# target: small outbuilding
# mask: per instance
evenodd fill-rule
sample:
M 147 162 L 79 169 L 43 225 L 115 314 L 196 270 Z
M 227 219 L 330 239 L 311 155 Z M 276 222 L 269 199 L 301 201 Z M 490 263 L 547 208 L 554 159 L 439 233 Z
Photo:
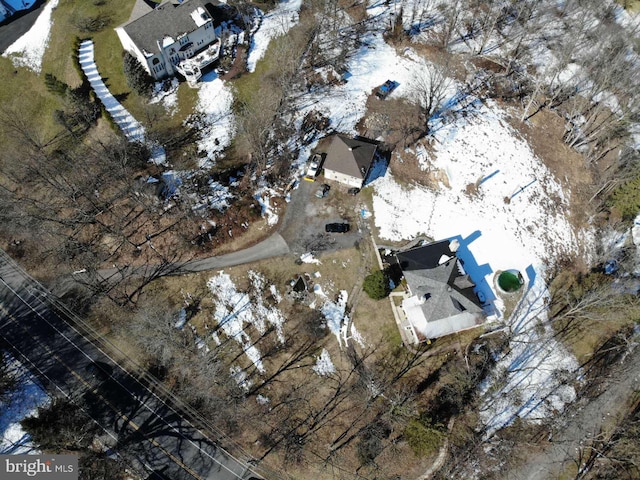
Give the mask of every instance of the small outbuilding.
M 300 293 L 304 293 L 308 291 L 308 282 L 306 278 L 302 275 L 299 275 L 296 280 L 292 280 L 291 285 L 292 291 L 299 294 Z
M 328 148 L 324 165 L 324 173 L 325 179 L 330 180 L 345 184 L 351 187 L 361 188 L 362 187 L 373 164 L 377 148 L 376 144 L 366 140 L 350 138 L 344 135 L 338 134 L 334 135 Z

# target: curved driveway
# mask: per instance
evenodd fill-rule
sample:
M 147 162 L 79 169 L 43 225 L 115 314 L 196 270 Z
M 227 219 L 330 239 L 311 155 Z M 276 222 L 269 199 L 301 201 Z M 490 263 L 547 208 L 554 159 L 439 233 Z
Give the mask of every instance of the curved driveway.
M 334 185 L 328 198 L 318 199 L 314 195 L 321 182 L 303 182 L 291 194 L 291 200 L 288 204 L 282 223 L 277 231 L 262 241 L 250 247 L 227 254 L 191 260 L 183 263 L 160 267 L 169 275 L 178 275 L 225 268 L 291 254 L 296 257 L 306 252 L 319 253 L 350 248 L 362 241 L 364 234 L 355 207 L 356 200 L 351 197 L 344 201 L 346 205 L 342 205 L 340 198 L 334 198 L 342 186 Z M 97 272 L 103 280 L 116 281 L 121 280 L 123 276 L 152 275 L 153 265 L 146 266 L 104 269 Z M 351 231 L 345 234 L 328 234 L 324 232 L 324 223 L 346 221 L 351 224 Z M 90 281 L 90 274 L 84 272 L 73 275 L 76 280 Z

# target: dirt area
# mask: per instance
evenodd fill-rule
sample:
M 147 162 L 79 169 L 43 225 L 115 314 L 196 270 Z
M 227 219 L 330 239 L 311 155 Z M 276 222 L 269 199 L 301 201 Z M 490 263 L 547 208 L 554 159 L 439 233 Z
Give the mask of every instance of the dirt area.
M 324 296 L 310 293 L 303 305 L 292 301 L 284 293 L 290 290 L 290 282 L 298 276 L 308 274 L 310 288 L 319 285 L 329 301 L 334 301 L 341 289 L 350 292 L 363 280 L 362 271 L 372 262 L 372 244 L 364 243 L 358 247 L 320 254 L 321 264 L 296 264 L 294 256 L 266 260 L 246 266 L 227 268 L 224 272 L 230 275 L 239 291 L 249 291 L 248 269 L 261 273 L 267 281 L 264 295 L 268 295 L 268 286 L 272 283 L 285 298 L 277 305 L 285 317 L 284 331 L 287 341 L 286 347 L 268 353 L 264 350 L 265 340 L 260 340 L 251 327 L 245 330 L 262 352 L 266 373 L 253 380 L 257 383 L 269 377 L 294 354 L 309 327 L 308 323 L 318 311 Z M 340 379 L 345 380 L 354 374 L 347 350 L 326 328 L 297 364 L 279 375 L 277 382 L 271 382 L 258 393 L 270 399 L 269 405 L 261 405 L 253 395 L 237 407 L 244 418 L 261 417 L 258 429 L 242 424 L 236 438 L 247 450 L 259 457 L 268 447 L 267 435 L 290 421 L 282 418 L 283 400 L 304 396 L 307 407 L 299 407 L 291 415 L 292 420 L 303 414 L 308 407 L 321 411 L 336 392 L 336 382 Z M 351 312 L 356 327 L 364 339 L 365 347 L 357 349 L 372 362 L 384 362 L 387 355 L 399 345 L 393 341 L 397 334 L 388 301 L 376 302 L 360 294 L 357 304 Z M 158 295 L 179 310 L 187 295 L 204 295 L 200 311 L 190 322 L 204 339 L 213 327 L 212 313 L 215 306 L 206 287 L 206 281 L 218 272 L 163 279 L 155 284 L 149 296 Z M 338 459 L 324 465 L 312 456 L 306 455 L 305 461 L 292 468 L 280 448 L 268 456 L 267 464 L 277 471 L 295 472 L 296 478 L 332 479 L 340 465 L 355 465 L 359 462 L 354 447 L 341 451 Z M 336 406 L 331 422 L 314 434 L 313 445 L 331 445 L 351 421 L 367 414 L 359 400 L 362 394 L 348 394 Z M 417 476 L 429 466 L 432 457 L 417 458 L 404 442 L 400 441 L 392 450 L 386 450 L 378 458 L 379 462 L 399 474 L 398 466 L 402 465 L 402 473 Z M 333 377 L 322 377 L 310 370 L 323 349 L 327 350 L 337 371 Z M 250 364 L 236 344 L 232 342 L 228 353 L 230 361 L 250 370 Z M 432 368 L 425 366 L 413 373 L 420 379 L 419 372 L 428 372 Z M 305 304 L 311 301 L 316 305 L 316 311 Z M 434 358 L 435 365 L 442 363 L 440 357 Z M 401 429 L 391 434 L 395 436 L 403 433 Z M 323 455 L 325 450 L 319 449 L 318 454 Z M 352 478 L 344 471 L 345 478 Z
M 318 198 L 314 195 L 325 181 L 321 174 L 314 182 L 302 180 L 297 188 L 291 194 L 291 201 L 286 207 L 286 211 L 280 232 L 294 255 L 300 256 L 304 253 L 310 252 L 314 254 L 346 248 L 350 248 L 360 243 L 365 236 L 359 214 L 359 197 L 347 195 L 347 187 L 335 182 L 328 182 L 331 188 L 326 198 Z M 325 224 L 334 222 L 341 223 L 345 222 L 350 224 L 350 231 L 346 233 L 325 233 Z

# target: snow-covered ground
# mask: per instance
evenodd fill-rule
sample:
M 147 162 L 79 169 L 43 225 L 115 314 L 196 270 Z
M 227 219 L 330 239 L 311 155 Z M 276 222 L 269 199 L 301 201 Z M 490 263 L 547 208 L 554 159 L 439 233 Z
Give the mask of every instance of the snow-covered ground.
M 271 11 L 261 18 L 261 23 L 258 29 L 254 34 L 251 43 L 247 60 L 247 68 L 249 72 L 255 71 L 256 65 L 259 60 L 263 58 L 272 39 L 283 35 L 298 22 L 298 14 L 303 0 L 283 0 Z
M 52 12 L 57 6 L 59 0 L 49 0 L 36 20 L 30 30 L 23 35 L 5 50 L 2 55 L 11 59 L 14 65 L 27 67 L 37 73 L 41 72 L 43 56 L 48 45 L 52 22 Z
M 232 110 L 233 94 L 227 83 L 220 79 L 214 70 L 204 75 L 198 85 L 198 102 L 196 106 L 196 112 L 202 115 L 199 125 L 202 129 L 201 140 L 198 145 L 199 149 L 207 155 L 200 160 L 200 168 L 210 168 L 218 154 L 229 146 L 235 133 L 236 124 Z
M 154 91 L 151 99 L 149 103 L 154 104 L 161 104 L 165 109 L 169 115 L 175 114 L 178 108 L 178 96 L 177 94 L 179 86 L 179 80 L 175 77 L 165 83 L 166 82 L 155 82 Z
M 363 44 L 349 61 L 347 67 L 349 73 L 347 82 L 342 85 L 332 87 L 329 91 L 323 90 L 302 96 L 297 105 L 302 114 L 314 110 L 324 113 L 331 120 L 331 127 L 341 132 L 356 134 L 356 123 L 366 114 L 366 101 L 373 90 L 388 80 L 393 80 L 400 85 L 390 94 L 389 98 L 405 97 L 409 99 L 416 98 L 412 93 L 412 82 L 414 77 L 423 75 L 430 65 L 408 48 L 399 56 L 395 49 L 384 41 L 382 34 L 385 25 L 383 21 L 378 28 L 367 34 L 362 40 Z M 454 94 L 455 85 L 451 82 L 450 95 Z
M 10 365 L 9 371 L 17 380 L 17 389 L 11 393 L 6 401 L 0 403 L 0 454 L 15 454 L 40 453 L 33 449 L 29 437 L 22 429 L 20 421 L 26 417 L 35 414 L 38 407 L 46 405 L 49 401 L 49 397 L 25 368 L 11 357 L 7 357 Z
M 493 302 L 496 315 L 500 317 L 505 308 L 495 293 L 495 273 L 500 270 L 515 269 L 520 271 L 527 281 L 527 291 L 524 301 L 507 322 L 513 336 L 510 354 L 498 362 L 497 371 L 509 373 L 494 378 L 506 378 L 506 383 L 497 387 L 490 381 L 485 388 L 494 387 L 480 416 L 490 432 L 513 420 L 515 414 L 528 419 L 547 415 L 572 398 L 574 393 L 570 387 L 559 387 L 559 372 L 577 368 L 574 358 L 552 336 L 548 329 L 538 326 L 546 317 L 545 265 L 560 255 L 578 252 L 580 243 L 592 244 L 592 232 L 574 232 L 567 218 L 567 205 L 562 188 L 528 146 L 504 121 L 504 114 L 494 105 L 480 107 L 474 116 L 461 119 L 436 131 L 434 158 L 423 158 L 424 164 L 446 173 L 448 186 L 440 184 L 438 190 L 419 187 L 407 188 L 397 183 L 390 172 L 374 181 L 373 205 L 376 225 L 382 238 L 393 240 L 410 239 L 419 234 L 425 234 L 435 239 L 457 238 L 460 242 L 459 256 L 463 259 L 465 267 L 486 299 Z M 467 193 L 468 185 L 477 185 L 477 193 Z
M 272 199 L 281 196 L 278 192 L 267 185 L 261 185 L 254 194 L 254 198 L 259 204 L 261 208 L 261 216 L 266 219 L 268 226 L 276 226 L 279 220 L 279 216 L 276 209 L 271 205 Z
M 284 343 L 284 318 L 278 307 L 265 305 L 263 298 L 263 292 L 268 288 L 272 295 L 275 288 L 267 287 L 266 280 L 261 274 L 250 270 L 248 274 L 251 281 L 252 291 L 248 293 L 238 291 L 230 276 L 222 272 L 215 276 L 210 278 L 207 285 L 213 295 L 216 306 L 214 314 L 214 319 L 226 336 L 235 340 L 241 345 L 244 352 L 259 372 L 264 374 L 265 370 L 259 350 L 254 343 L 259 339 L 250 337 L 245 331 L 245 326 L 252 325 L 260 336 L 267 331 L 267 325 L 274 327 L 280 343 Z M 239 383 L 246 378 L 237 371 L 233 374 L 239 379 Z
M 337 300 L 334 302 L 326 300 L 320 309 L 326 320 L 326 324 L 329 329 L 337 338 L 339 345 L 342 345 L 343 330 L 345 329 L 348 320 L 345 316 L 345 312 L 348 298 L 348 294 L 345 290 L 341 290 Z M 320 291 L 319 294 L 325 296 Z
M 335 367 L 331 359 L 329 352 L 324 347 L 322 351 L 316 360 L 316 364 L 312 368 L 312 370 L 321 376 L 326 376 L 330 375 L 336 371 Z

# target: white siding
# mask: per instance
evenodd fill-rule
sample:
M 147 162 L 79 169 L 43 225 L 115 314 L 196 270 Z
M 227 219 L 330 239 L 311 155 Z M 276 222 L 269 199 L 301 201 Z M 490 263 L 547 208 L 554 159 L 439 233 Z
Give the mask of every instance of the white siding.
M 123 28 L 119 27 L 115 29 L 115 30 L 119 38 L 124 49 L 132 55 L 137 58 L 150 75 L 155 76 L 151 70 L 144 55 L 139 49 Z
M 175 73 L 173 66 L 183 60 L 188 58 L 212 44 L 217 38 L 212 23 L 210 22 L 202 26 L 182 37 L 172 44 L 168 45 L 162 49 L 166 65 L 166 74 L 170 75 Z M 187 51 L 180 52 L 181 46 L 189 43 L 193 43 L 189 50 L 193 55 L 186 55 Z
M 324 169 L 324 175 L 326 179 L 331 180 L 348 185 L 348 186 L 353 187 L 361 188 L 363 183 L 362 179 L 343 174 L 332 170 Z

